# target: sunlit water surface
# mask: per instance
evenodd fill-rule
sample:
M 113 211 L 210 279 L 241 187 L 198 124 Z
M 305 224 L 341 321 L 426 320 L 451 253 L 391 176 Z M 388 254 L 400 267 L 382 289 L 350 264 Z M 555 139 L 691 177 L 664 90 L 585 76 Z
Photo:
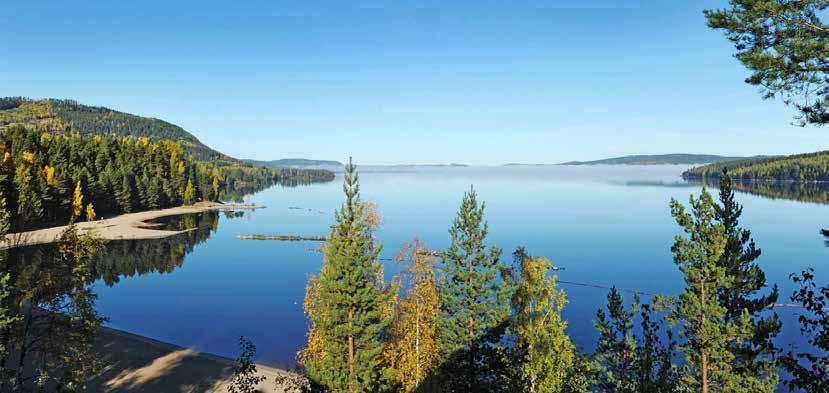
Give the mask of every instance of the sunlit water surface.
M 549 257 L 564 269 L 557 274 L 561 281 L 619 287 L 651 293 L 676 294 L 682 287 L 681 275 L 673 262 L 669 247 L 678 231 L 667 206 L 671 197 L 686 202 L 690 193 L 698 194 L 701 187 L 684 184 L 679 177 L 685 166 L 557 166 L 551 167 L 435 168 L 390 172 L 363 172 L 360 176 L 363 199 L 377 203 L 384 220 L 378 234 L 386 258 L 417 236 L 435 250 L 448 246 L 448 230 L 464 192 L 473 184 L 485 206 L 490 229 L 488 243 L 503 248 L 505 261 L 517 246 L 525 246 L 531 254 Z M 239 234 L 326 235 L 343 197 L 340 176 L 334 182 L 293 188 L 274 187 L 247 198 L 268 207 L 233 219 L 221 215 L 204 225 L 216 228 L 212 235 L 209 229 L 193 235 L 187 246 L 160 244 L 157 256 L 140 248 L 126 248 L 127 259 L 150 261 L 175 253 L 186 254 L 182 262 L 157 262 L 166 266 L 96 283 L 99 311 L 110 319 L 109 326 L 183 346 L 232 357 L 237 354 L 237 338 L 244 335 L 257 345 L 259 361 L 280 365 L 292 364 L 297 350 L 304 344 L 307 323 L 302 309 L 306 278 L 320 269 L 321 257 L 314 249 L 319 243 L 239 240 Z M 737 198 L 744 206 L 742 224 L 750 230 L 763 252 L 760 263 L 771 283 L 780 285 L 784 303 L 793 289 L 788 274 L 813 266 L 821 283 L 829 279 L 829 252 L 817 230 L 829 226 L 829 212 L 826 205 L 768 198 L 740 193 Z M 562 283 L 570 301 L 563 313 L 569 323 L 568 332 L 582 349 L 592 351 L 597 335 L 592 323 L 597 309 L 605 304 L 606 290 Z M 801 341 L 794 324 L 796 309 L 778 309 L 787 327 L 780 339 L 783 344 Z M 387 266 L 387 277 L 398 271 L 396 266 Z

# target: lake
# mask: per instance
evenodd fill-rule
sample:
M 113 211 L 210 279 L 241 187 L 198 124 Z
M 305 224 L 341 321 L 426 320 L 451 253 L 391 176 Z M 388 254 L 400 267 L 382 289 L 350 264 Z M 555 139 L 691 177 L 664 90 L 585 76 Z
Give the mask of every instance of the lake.
M 449 241 L 448 229 L 465 191 L 473 184 L 485 206 L 490 229 L 489 244 L 500 246 L 506 259 L 517 246 L 525 246 L 531 254 L 551 258 L 556 265 L 565 268 L 557 274 L 570 300 L 563 313 L 569 324 L 568 332 L 582 349 L 592 350 L 597 334 L 591 323 L 598 308 L 604 306 L 607 290 L 577 285 L 581 283 L 617 287 L 651 293 L 676 294 L 683 285 L 669 249 L 678 230 L 670 215 L 668 204 L 672 197 L 686 203 L 690 193 L 698 194 L 702 186 L 684 183 L 679 177 L 683 166 L 524 166 L 518 167 L 465 167 L 402 169 L 393 171 L 367 170 L 360 173 L 362 199 L 377 203 L 384 220 L 377 234 L 383 245 L 382 257 L 391 257 L 416 236 L 433 249 L 445 248 Z M 319 243 L 245 240 L 236 239 L 239 234 L 325 235 L 343 198 L 340 175 L 334 182 L 296 187 L 274 187 L 246 198 L 267 208 L 235 216 L 214 213 L 159 221 L 163 226 L 198 228 L 176 238 L 131 242 L 112 242 L 101 261 L 102 278 L 95 285 L 100 313 L 110 319 L 108 326 L 199 350 L 235 358 L 238 337 L 243 335 L 257 344 L 259 361 L 279 365 L 293 364 L 295 352 L 304 344 L 306 325 L 302 308 L 306 279 L 321 266 L 321 255 L 315 250 Z M 759 261 L 770 282 L 781 285 L 781 303 L 787 303 L 792 289 L 788 274 L 813 266 L 821 283 L 829 279 L 829 252 L 817 230 L 829 226 L 829 209 L 825 204 L 771 198 L 740 192 L 737 199 L 744 205 L 743 226 L 749 228 L 763 253 Z M 780 343 L 799 342 L 793 308 L 778 308 L 786 327 Z M 399 268 L 389 263 L 386 272 L 388 278 Z

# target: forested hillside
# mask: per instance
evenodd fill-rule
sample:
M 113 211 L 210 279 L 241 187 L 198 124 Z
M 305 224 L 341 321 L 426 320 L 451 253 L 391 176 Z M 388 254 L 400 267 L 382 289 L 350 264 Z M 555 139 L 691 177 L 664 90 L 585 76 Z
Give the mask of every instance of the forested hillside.
M 560 165 L 597 165 L 601 164 L 606 165 L 656 165 L 673 164 L 677 165 L 686 164 L 702 164 L 756 158 L 722 156 L 706 154 L 681 154 L 641 155 L 634 155 L 610 158 L 591 161 L 572 161 L 563 163 Z
M 682 173 L 683 178 L 690 180 L 696 180 L 706 178 L 717 178 L 721 176 L 723 169 L 727 167 L 730 177 L 739 180 L 768 180 L 791 181 L 829 181 L 829 151 L 818 152 L 780 157 L 773 157 L 756 160 L 742 160 L 711 164 L 693 168 Z
M 287 185 L 333 179 L 333 174 L 325 171 L 262 168 L 196 160 L 178 143 L 166 140 L 154 142 L 147 138 L 122 137 L 113 135 L 84 136 L 78 133 L 59 132 L 53 133 L 42 125 L 31 127 L 14 125 L 5 129 L 0 136 L 0 189 L 11 214 L 12 231 L 17 231 L 55 224 L 64 224 L 71 219 L 91 220 L 102 215 L 109 215 L 188 204 L 203 200 L 238 199 L 243 195 L 279 183 Z
M 11 124 L 38 125 L 48 126 L 54 131 L 68 128 L 83 135 L 104 135 L 111 134 L 121 136 L 148 137 L 151 141 L 170 140 L 178 142 L 198 160 L 225 160 L 230 158 L 201 143 L 196 137 L 180 127 L 162 120 L 129 114 L 102 107 L 86 106 L 71 100 L 48 99 L 42 100 L 31 100 L 20 97 L 8 97 L 0 99 L 0 128 Z

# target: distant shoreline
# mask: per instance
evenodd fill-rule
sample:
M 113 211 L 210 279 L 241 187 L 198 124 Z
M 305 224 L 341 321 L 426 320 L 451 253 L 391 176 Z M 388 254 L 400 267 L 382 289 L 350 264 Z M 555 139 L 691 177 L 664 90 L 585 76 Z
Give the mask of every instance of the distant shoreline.
M 95 231 L 97 235 L 106 240 L 132 240 L 164 238 L 186 232 L 188 230 L 174 231 L 155 229 L 145 221 L 170 216 L 201 213 L 211 211 L 227 211 L 262 208 L 264 206 L 233 204 L 225 204 L 214 202 L 200 202 L 193 205 L 124 214 L 115 217 L 88 222 L 80 222 L 76 224 L 77 228 L 82 231 Z M 0 249 L 8 249 L 18 247 L 52 243 L 58 240 L 68 226 L 57 226 L 37 230 L 7 234 L 0 245 Z

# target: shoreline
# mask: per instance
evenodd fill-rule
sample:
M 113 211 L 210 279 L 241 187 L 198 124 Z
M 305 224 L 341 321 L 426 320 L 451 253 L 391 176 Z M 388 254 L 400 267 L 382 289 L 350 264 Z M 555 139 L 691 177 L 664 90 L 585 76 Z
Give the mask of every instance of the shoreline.
M 169 216 L 201 213 L 211 211 L 228 211 L 263 208 L 265 206 L 234 204 L 224 204 L 216 202 L 199 202 L 193 205 L 123 214 L 115 217 L 88 222 L 80 222 L 75 224 L 80 231 L 94 231 L 102 238 L 106 240 L 135 240 L 164 238 L 186 232 L 188 230 L 178 231 L 153 229 L 152 225 L 148 225 L 146 221 Z M 2 240 L 1 249 L 8 249 L 18 247 L 52 243 L 58 240 L 63 232 L 68 226 L 64 225 L 24 232 L 12 233 L 6 235 Z
M 91 392 L 105 391 L 110 392 L 204 392 L 227 393 L 231 381 L 236 360 L 183 347 L 108 327 L 102 327 L 95 339 L 94 348 L 106 365 L 98 374 L 89 381 L 86 391 Z M 284 389 L 276 386 L 274 378 L 290 372 L 281 369 L 257 363 L 257 374 L 266 378 L 257 385 L 257 391 L 269 393 L 283 393 Z

